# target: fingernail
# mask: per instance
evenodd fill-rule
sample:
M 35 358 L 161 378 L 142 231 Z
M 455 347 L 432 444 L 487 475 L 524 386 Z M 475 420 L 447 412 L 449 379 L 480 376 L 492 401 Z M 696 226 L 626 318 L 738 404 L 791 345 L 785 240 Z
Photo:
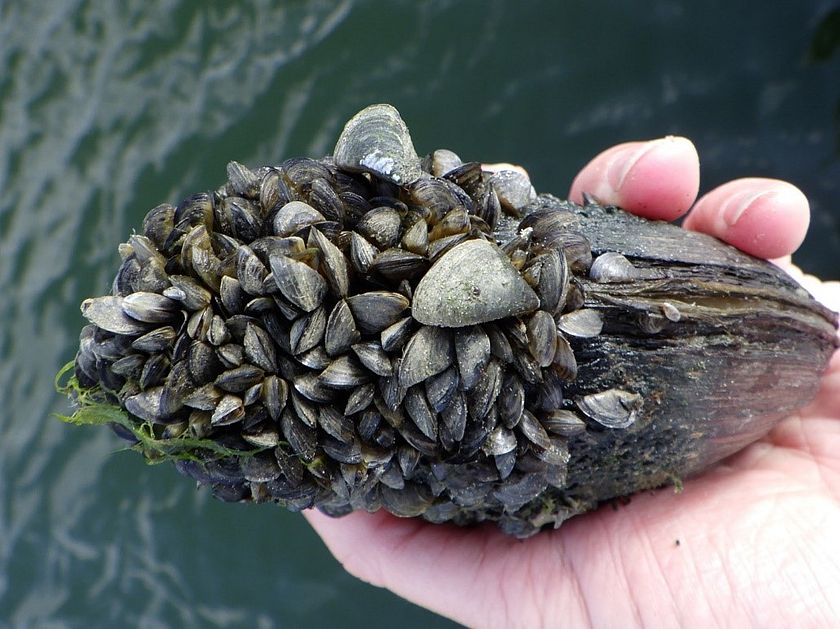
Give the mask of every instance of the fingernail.
M 749 208 L 758 200 L 775 194 L 775 191 L 769 191 L 765 190 L 760 192 L 750 191 L 746 191 L 735 195 L 727 201 L 725 206 L 722 210 L 721 215 L 726 225 L 732 227 L 738 222 Z
M 663 143 L 668 141 L 667 137 L 655 140 L 649 141 L 642 145 L 617 154 L 609 166 L 607 173 L 607 180 L 616 192 L 621 188 L 628 174 L 636 163 L 645 155 Z

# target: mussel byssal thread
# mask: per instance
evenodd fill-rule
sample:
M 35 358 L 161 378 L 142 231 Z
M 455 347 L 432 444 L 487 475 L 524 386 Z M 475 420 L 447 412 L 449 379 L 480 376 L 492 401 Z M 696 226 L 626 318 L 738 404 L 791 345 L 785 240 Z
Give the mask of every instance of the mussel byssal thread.
M 534 192 L 527 175 L 516 169 L 488 170 L 441 149 L 420 160 L 397 109 L 373 104 L 348 121 L 331 157 L 288 159 L 278 166 L 251 169 L 231 161 L 223 187 L 150 210 L 141 230 L 118 248 L 122 259 L 110 295 L 84 300 L 81 312 L 90 323 L 82 329 L 77 357 L 59 375 L 59 388 L 76 400 L 76 423 L 107 423 L 151 461 L 172 459 L 179 470 L 227 501 L 276 502 L 292 510 L 314 507 L 337 517 L 361 509 L 462 525 L 491 520 L 507 533 L 523 538 L 615 498 L 693 475 L 761 437 L 779 420 L 811 400 L 836 344 L 836 318 L 779 269 L 704 235 L 639 218 L 588 199 L 584 207 Z

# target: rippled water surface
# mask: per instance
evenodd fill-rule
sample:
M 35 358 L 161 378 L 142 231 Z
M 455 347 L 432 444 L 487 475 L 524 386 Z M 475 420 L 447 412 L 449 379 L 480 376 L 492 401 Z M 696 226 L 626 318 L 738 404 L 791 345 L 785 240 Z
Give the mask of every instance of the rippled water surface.
M 449 623 L 344 574 L 300 516 L 272 507 L 218 504 L 168 466 L 148 467 L 131 453 L 117 453 L 118 443 L 106 430 L 70 428 L 49 415 L 69 409 L 53 392 L 53 374 L 73 353 L 82 320 L 77 306 L 85 296 L 106 292 L 117 265 L 116 249 L 152 206 L 221 184 L 229 159 L 256 166 L 300 154 L 329 153 L 344 120 L 369 102 L 391 102 L 402 111 L 421 153 L 445 145 L 468 159 L 516 161 L 529 169 L 538 189 L 564 195 L 573 174 L 594 152 L 616 142 L 675 133 L 692 136 L 702 153 L 704 190 L 735 176 L 758 175 L 791 179 L 808 194 L 814 210 L 814 226 L 799 260 L 811 272 L 840 279 L 840 54 L 834 54 L 837 34 L 818 27 L 837 2 L 780 3 L 672 1 L 597 3 L 420 2 L 260 2 L 249 7 L 173 0 L 0 2 L 0 421 L 0 626 L 275 626 L 430 627 Z

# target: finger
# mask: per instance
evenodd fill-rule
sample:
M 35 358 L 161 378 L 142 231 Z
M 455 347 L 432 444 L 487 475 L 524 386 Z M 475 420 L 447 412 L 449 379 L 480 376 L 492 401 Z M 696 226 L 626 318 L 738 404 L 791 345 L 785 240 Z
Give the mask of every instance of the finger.
M 600 154 L 585 166 L 575 179 L 568 196 L 573 202 L 582 203 L 584 193 L 588 193 L 601 203 L 619 206 L 638 215 L 653 219 L 672 220 L 682 215 L 689 209 L 696 198 L 699 187 L 699 159 L 696 149 L 691 141 L 683 137 L 670 136 L 646 142 L 632 142 L 616 146 Z
M 713 235 L 752 255 L 764 258 L 779 258 L 793 253 L 803 241 L 809 224 L 810 214 L 808 201 L 802 192 L 791 184 L 780 180 L 756 178 L 744 178 L 727 183 L 713 190 L 701 198 L 686 218 L 684 227 Z

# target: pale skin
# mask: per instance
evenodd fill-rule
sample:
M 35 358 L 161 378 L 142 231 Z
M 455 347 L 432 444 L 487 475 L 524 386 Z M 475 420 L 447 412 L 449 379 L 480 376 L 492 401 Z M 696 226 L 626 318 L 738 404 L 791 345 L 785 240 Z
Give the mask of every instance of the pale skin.
M 343 566 L 355 576 L 465 625 L 480 627 L 598 626 L 602 627 L 655 626 L 836 626 L 840 621 L 840 353 L 835 353 L 816 399 L 807 408 L 781 422 L 769 435 L 697 478 L 686 481 L 682 493 L 666 488 L 634 496 L 628 505 L 613 509 L 608 506 L 568 521 L 557 531 L 545 531 L 523 542 L 505 536 L 491 525 L 468 529 L 397 518 L 385 513 L 355 513 L 337 520 L 309 510 L 305 516 Z M 806 276 L 790 264 L 790 256 L 802 242 L 810 219 L 807 198 L 790 183 L 766 179 L 740 179 L 722 185 L 695 202 L 699 185 L 699 159 L 693 144 L 684 138 L 666 138 L 654 141 L 631 143 L 609 149 L 592 160 L 573 181 L 569 197 L 580 202 L 583 191 L 644 216 L 670 220 L 687 213 L 684 227 L 710 233 L 756 256 L 775 259 L 830 308 L 840 310 L 840 284 Z

